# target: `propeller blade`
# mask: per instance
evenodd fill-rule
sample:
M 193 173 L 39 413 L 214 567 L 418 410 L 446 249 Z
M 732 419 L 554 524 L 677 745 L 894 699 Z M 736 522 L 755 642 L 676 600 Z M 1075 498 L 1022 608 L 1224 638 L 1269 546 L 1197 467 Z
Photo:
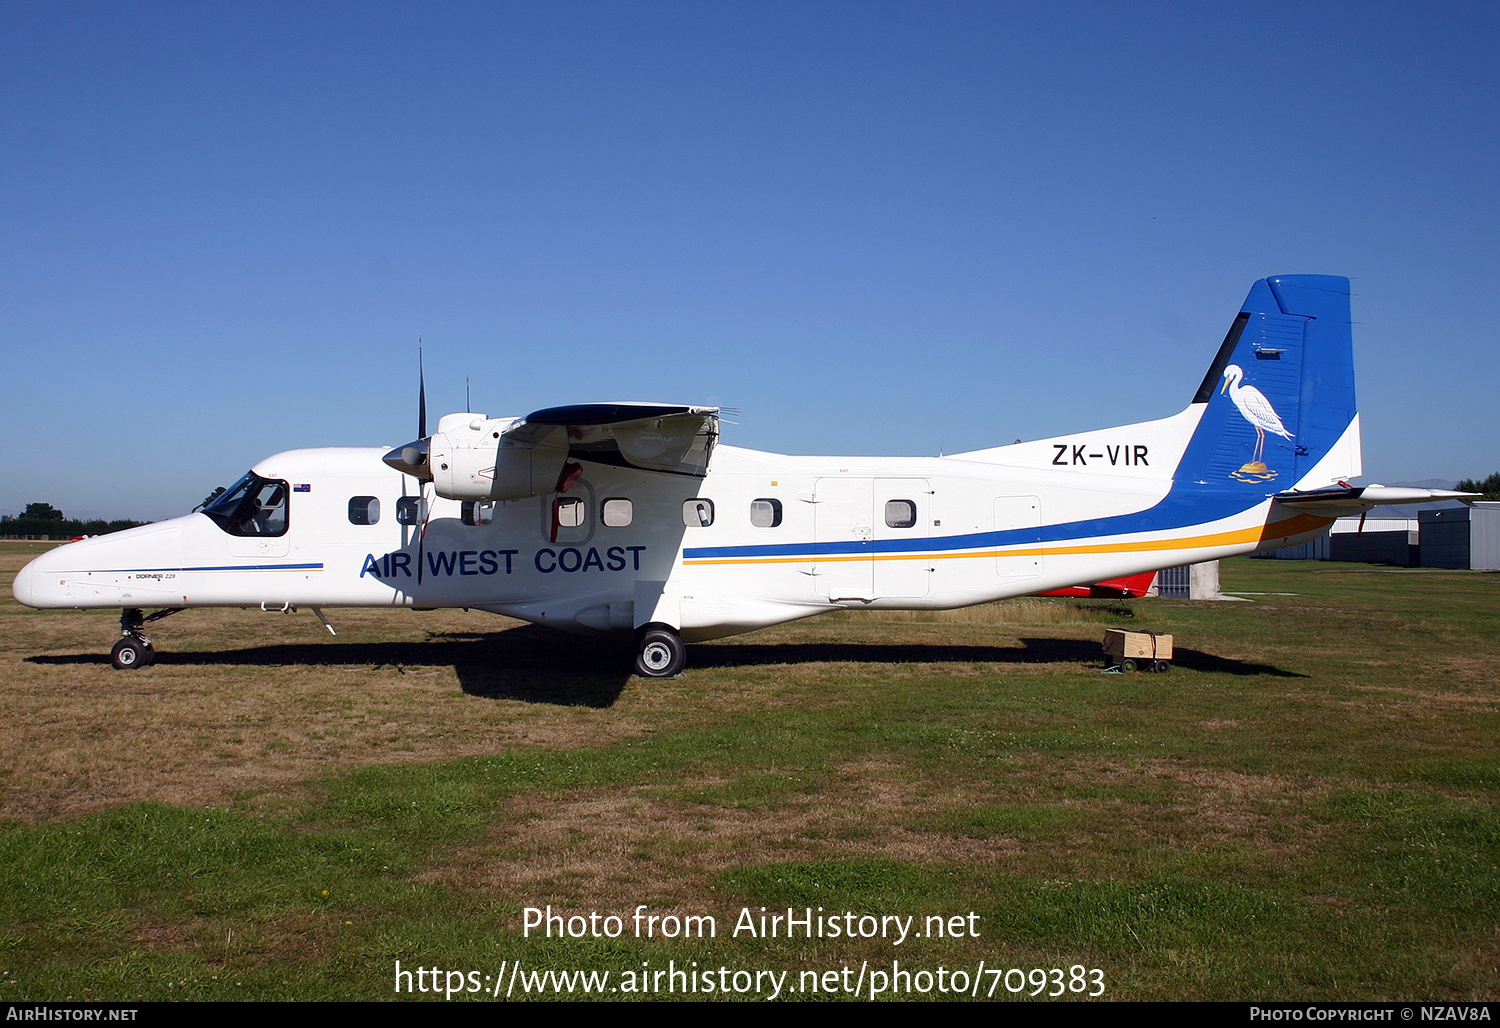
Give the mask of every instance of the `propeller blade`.
M 424 439 L 428 436 L 426 426 L 427 420 L 425 393 L 425 380 L 422 355 L 422 346 L 419 338 L 419 424 L 418 439 Z
M 421 584 L 423 576 L 423 567 L 425 556 L 425 536 L 431 512 L 431 505 L 428 499 L 426 483 L 419 492 L 422 499 L 423 515 L 418 535 L 418 561 L 417 584 Z
M 423 481 L 430 481 L 432 476 L 428 466 L 429 446 L 426 423 L 425 378 L 422 348 L 419 338 L 419 430 L 417 439 L 403 446 L 395 448 L 384 455 L 383 461 L 394 469 Z

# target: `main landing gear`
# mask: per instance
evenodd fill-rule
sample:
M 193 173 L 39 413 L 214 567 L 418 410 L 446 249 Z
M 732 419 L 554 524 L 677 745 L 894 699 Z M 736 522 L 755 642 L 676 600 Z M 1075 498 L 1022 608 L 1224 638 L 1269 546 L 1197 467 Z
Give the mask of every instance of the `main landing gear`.
M 144 624 L 175 614 L 186 608 L 167 608 L 145 616 L 140 608 L 124 608 L 120 619 L 121 637 L 111 650 L 111 662 L 114 668 L 122 670 L 136 669 L 149 666 L 155 662 L 156 655 L 151 640 L 140 634 Z
M 657 622 L 642 627 L 637 636 L 636 658 L 634 662 L 635 672 L 642 677 L 669 678 L 677 676 L 683 669 L 686 659 L 685 645 L 677 631 L 669 626 Z

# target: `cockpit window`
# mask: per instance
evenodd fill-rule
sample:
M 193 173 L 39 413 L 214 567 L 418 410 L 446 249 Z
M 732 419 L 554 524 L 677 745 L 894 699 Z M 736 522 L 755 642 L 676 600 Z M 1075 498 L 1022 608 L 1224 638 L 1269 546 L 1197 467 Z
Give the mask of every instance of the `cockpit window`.
M 224 531 L 236 536 L 280 536 L 286 533 L 288 525 L 288 484 L 284 481 L 261 478 L 253 473 L 248 473 L 232 487 L 203 508 L 203 512 L 215 521 Z

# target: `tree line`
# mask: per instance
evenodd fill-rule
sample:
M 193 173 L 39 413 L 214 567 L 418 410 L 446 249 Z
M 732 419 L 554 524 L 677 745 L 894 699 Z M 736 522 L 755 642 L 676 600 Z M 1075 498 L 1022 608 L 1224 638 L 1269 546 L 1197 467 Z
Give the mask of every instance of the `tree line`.
M 37 537 L 57 540 L 74 538 L 78 536 L 100 535 L 140 526 L 149 523 L 127 519 L 107 520 L 102 519 L 84 520 L 67 518 L 64 513 L 48 503 L 31 503 L 18 515 L 0 515 L 0 537 Z
M 1457 483 L 1454 488 L 1458 491 L 1483 493 L 1486 500 L 1500 500 L 1500 472 L 1496 472 L 1481 480 L 1466 479 Z

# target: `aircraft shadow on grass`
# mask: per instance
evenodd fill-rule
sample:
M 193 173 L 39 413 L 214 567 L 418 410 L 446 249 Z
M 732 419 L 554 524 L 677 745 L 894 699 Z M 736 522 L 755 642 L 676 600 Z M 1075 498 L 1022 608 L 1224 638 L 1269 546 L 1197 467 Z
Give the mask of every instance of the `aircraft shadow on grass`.
M 885 664 L 927 663 L 1066 664 L 1102 664 L 1100 643 L 1089 640 L 1050 638 L 1022 638 L 1020 650 L 1012 646 L 838 643 L 744 644 L 699 644 L 692 647 L 696 665 L 725 667 L 822 662 L 847 662 Z M 1172 662 L 1174 667 L 1214 673 L 1302 678 L 1307 676 L 1270 665 L 1236 660 L 1177 646 Z
M 490 633 L 436 633 L 424 641 L 368 643 L 323 642 L 281 644 L 205 652 L 175 651 L 158 655 L 157 662 L 169 666 L 332 666 L 390 668 L 407 675 L 434 666 L 453 666 L 464 693 L 475 697 L 606 709 L 615 703 L 630 679 L 629 648 L 621 643 L 566 636 L 545 628 L 528 625 Z M 1021 649 L 1011 646 L 810 642 L 766 644 L 701 643 L 692 648 L 697 666 L 727 668 L 818 663 L 912 664 L 1100 664 L 1100 644 L 1090 640 L 1024 637 Z M 1174 667 L 1212 673 L 1302 678 L 1307 676 L 1266 664 L 1235 660 L 1179 647 L 1174 652 Z M 41 665 L 107 665 L 108 655 L 86 654 L 29 656 L 26 662 Z
M 165 666 L 309 666 L 390 669 L 406 675 L 419 675 L 431 667 L 452 666 L 464 693 L 477 697 L 559 705 L 607 708 L 614 704 L 630 678 L 628 645 L 567 636 L 538 626 L 525 626 L 491 633 L 434 633 L 424 641 L 361 643 L 335 641 L 279 644 L 202 652 L 178 650 L 157 654 L 156 663 Z M 108 665 L 108 655 L 73 654 L 26 657 L 29 663 L 44 665 Z

